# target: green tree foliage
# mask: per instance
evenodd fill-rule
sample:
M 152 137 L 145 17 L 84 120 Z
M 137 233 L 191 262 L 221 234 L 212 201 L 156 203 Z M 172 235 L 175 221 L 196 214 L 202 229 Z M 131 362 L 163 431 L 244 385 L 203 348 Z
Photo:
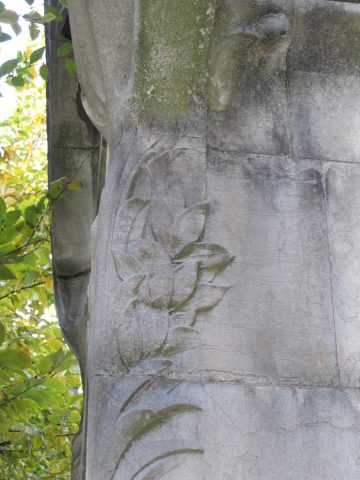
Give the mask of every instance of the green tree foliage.
M 38 81 L 36 70 L 32 70 L 30 65 L 23 83 L 14 84 L 12 80 L 18 72 L 8 74 L 11 82 L 18 90 L 18 106 L 13 116 L 0 124 L 0 479 L 59 479 L 70 478 L 71 442 L 79 424 L 82 398 L 78 366 L 73 355 L 65 345 L 54 313 L 50 245 L 51 206 L 69 189 L 79 187 L 63 178 L 47 187 L 45 105 L 45 83 Z M 24 48 L 26 61 L 40 57 L 39 48 Z

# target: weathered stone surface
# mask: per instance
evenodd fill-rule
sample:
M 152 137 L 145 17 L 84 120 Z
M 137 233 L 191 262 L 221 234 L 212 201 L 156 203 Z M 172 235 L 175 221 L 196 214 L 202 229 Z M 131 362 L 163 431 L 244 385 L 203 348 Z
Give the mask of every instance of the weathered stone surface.
M 211 0 L 155 1 L 79 0 L 69 2 L 75 52 L 85 109 L 108 142 L 109 164 L 97 220 L 94 224 L 89 297 L 84 293 L 89 279 L 70 276 L 88 263 L 90 224 L 97 210 L 96 146 L 89 142 L 82 127 L 74 130 L 76 139 L 81 131 L 88 151 L 74 145 L 71 135 L 64 142 L 64 158 L 52 153 L 60 176 L 79 165 L 85 189 L 66 200 L 55 214 L 55 264 L 71 277 L 62 279 L 57 306 L 65 319 L 64 330 L 79 353 L 86 378 L 84 426 L 75 458 L 74 478 L 84 480 L 206 480 L 303 480 L 356 479 L 360 475 L 359 372 L 358 225 L 360 221 L 359 193 L 359 56 L 355 46 L 360 33 L 360 4 L 322 0 Z M 71 241 L 57 233 L 71 212 L 67 227 Z M 81 228 L 71 208 L 79 202 Z M 60 116 L 58 132 L 70 118 Z M 53 137 L 63 143 L 60 132 Z
M 360 316 L 359 293 L 360 243 L 359 237 L 360 215 L 360 194 L 359 190 L 360 174 L 360 169 L 358 165 L 350 164 L 324 163 L 324 172 L 326 177 L 329 223 L 329 234 L 334 302 L 334 311 L 335 317 L 341 382 L 343 386 L 360 387 L 360 374 L 359 370 L 360 352 L 359 347 L 360 343 L 359 320 Z
M 292 74 L 290 83 L 292 91 L 291 100 L 294 148 L 294 155 L 301 158 L 360 162 L 360 153 L 357 133 L 360 127 L 360 90 L 359 77 L 346 75 L 334 75 L 315 72 L 308 73 L 296 71 Z
M 289 153 L 289 142 L 287 100 L 287 78 L 286 61 L 291 38 L 293 5 L 289 2 L 260 3 L 221 1 L 215 17 L 209 76 L 209 133 L 211 146 L 226 150 L 234 150 L 250 153 L 257 153 L 273 155 Z
M 213 479 L 275 480 L 332 479 L 345 478 L 356 479 L 360 473 L 359 458 L 359 444 L 360 397 L 358 391 L 329 388 L 297 388 L 246 386 L 227 383 L 222 384 L 180 383 L 157 380 L 129 376 L 125 379 L 102 377 L 92 381 L 97 407 L 90 419 L 90 435 L 97 439 L 89 453 L 88 470 L 88 479 L 110 478 L 121 480 L 129 478 L 178 480 L 192 478 L 200 480 Z M 114 443 L 118 446 L 116 455 L 109 454 Z M 130 397 L 137 388 L 138 395 Z
M 336 347 L 332 307 L 330 273 L 324 194 L 320 162 L 306 161 L 295 161 L 287 157 L 274 157 L 249 155 L 225 154 L 213 151 L 208 155 L 209 163 L 208 187 L 210 203 L 215 206 L 210 211 L 205 239 L 210 242 L 222 236 L 222 245 L 235 256 L 234 264 L 221 276 L 231 288 L 224 299 L 215 310 L 208 313 L 201 323 L 204 330 L 205 353 L 200 349 L 190 355 L 196 359 L 199 353 L 203 369 L 223 370 L 219 375 L 229 379 L 239 379 L 257 383 L 337 385 Z

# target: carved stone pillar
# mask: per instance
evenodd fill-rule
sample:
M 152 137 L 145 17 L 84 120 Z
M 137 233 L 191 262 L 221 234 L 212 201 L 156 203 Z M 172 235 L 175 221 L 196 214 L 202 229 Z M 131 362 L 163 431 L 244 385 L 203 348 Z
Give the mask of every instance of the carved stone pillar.
M 86 347 L 86 402 L 81 454 L 75 478 L 90 480 L 354 480 L 360 476 L 360 318 L 359 282 L 360 260 L 360 8 L 359 4 L 320 0 L 69 0 L 71 26 L 84 107 L 108 143 L 110 161 L 97 220 L 94 226 Z

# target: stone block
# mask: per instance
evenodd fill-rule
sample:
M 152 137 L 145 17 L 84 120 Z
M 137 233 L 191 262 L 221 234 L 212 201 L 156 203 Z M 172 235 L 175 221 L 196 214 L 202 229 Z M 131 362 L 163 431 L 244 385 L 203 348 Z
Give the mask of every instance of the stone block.
M 329 75 L 321 73 L 293 72 L 290 78 L 293 139 L 293 147 L 294 155 L 301 158 L 331 160 L 354 162 L 360 162 L 360 144 L 358 132 L 360 131 L 360 110 L 358 106 L 360 102 L 360 83 L 358 77 L 345 75 Z
M 292 40 L 288 58 L 288 66 L 291 71 L 321 72 L 330 75 L 360 75 L 360 53 L 357 47 L 360 40 L 360 5 L 355 3 L 324 0 L 302 0 L 296 2 L 296 15 L 293 30 Z
M 360 360 L 360 307 L 359 303 L 360 285 L 360 166 L 352 164 L 324 163 L 324 171 L 326 175 L 330 250 L 335 318 L 341 383 L 346 386 L 359 388 L 360 384 L 359 364 Z
M 325 202 L 320 162 L 294 161 L 286 157 L 244 156 L 210 151 L 207 182 L 210 208 L 204 240 L 210 243 L 221 237 L 223 247 L 234 256 L 233 264 L 218 278 L 218 283 L 230 287 L 223 299 L 214 309 L 199 317 L 196 327 L 200 332 L 195 348 L 184 353 L 173 362 L 181 369 L 188 365 L 188 378 L 194 375 L 221 380 L 245 380 L 252 383 L 307 385 L 338 385 L 334 324 L 332 306 L 329 258 L 326 223 Z
M 90 403 L 91 413 L 88 435 L 87 475 L 89 479 L 110 478 L 121 480 L 129 478 L 177 480 L 181 479 L 214 480 L 234 479 L 249 480 L 320 480 L 357 479 L 360 473 L 359 457 L 360 439 L 360 396 L 358 391 L 327 388 L 306 388 L 266 387 L 211 383 L 206 385 L 184 382 L 172 382 L 163 378 L 139 377 L 113 378 L 102 376 L 90 380 Z
M 97 211 L 98 192 L 99 186 L 98 181 L 100 180 L 97 174 L 99 170 L 99 149 L 67 149 L 53 148 L 50 153 L 51 163 L 50 175 L 52 181 L 65 177 L 71 182 L 81 182 L 81 188 L 77 190 L 67 190 L 55 203 L 53 209 L 53 232 L 54 263 L 56 274 L 62 276 L 78 274 L 90 268 L 90 232 L 92 223 Z

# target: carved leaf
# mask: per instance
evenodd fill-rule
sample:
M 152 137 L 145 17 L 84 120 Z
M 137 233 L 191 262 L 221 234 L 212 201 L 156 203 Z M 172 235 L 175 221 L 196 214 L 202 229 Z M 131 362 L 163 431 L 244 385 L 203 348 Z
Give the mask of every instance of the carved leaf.
M 215 269 L 222 269 L 232 261 L 234 257 L 230 255 L 228 251 L 220 245 L 207 243 L 195 243 L 186 248 L 179 254 L 178 259 L 187 258 L 200 263 L 200 267 L 206 269 L 206 268 Z
M 212 308 L 219 303 L 227 291 L 228 291 L 229 287 L 220 286 L 209 284 L 203 283 L 199 283 L 194 296 L 191 300 L 191 307 L 195 309 L 197 312 L 202 311 L 206 311 Z
M 139 287 L 146 277 L 144 274 L 135 274 L 130 277 L 125 280 L 126 281 L 121 282 L 114 295 L 112 305 L 112 309 L 114 321 L 117 324 L 119 317 L 125 308 L 127 304 L 133 300 Z
M 120 355 L 128 367 L 134 366 L 143 359 L 150 358 L 158 354 L 166 339 L 169 323 L 169 313 L 165 310 L 156 309 L 146 305 L 140 304 L 130 304 L 121 315 L 119 319 L 118 330 L 118 342 Z
M 156 241 L 160 243 L 169 253 L 171 248 L 172 242 L 172 227 L 174 222 L 174 218 L 167 204 L 161 199 L 156 199 L 156 198 L 151 201 L 150 212 L 150 220 L 152 232 Z
M 229 288 L 230 287 L 218 286 L 207 283 L 199 283 L 196 288 L 194 295 L 190 299 L 189 303 L 182 309 L 183 311 L 175 312 L 179 319 L 181 319 L 181 314 L 185 315 L 183 319 L 188 319 L 192 318 L 191 323 L 187 326 L 193 326 L 196 321 L 196 317 L 197 313 L 204 312 L 212 308 L 219 303 Z M 176 318 L 174 314 L 173 316 Z
M 196 342 L 198 331 L 191 327 L 182 326 L 184 327 L 174 327 L 169 330 L 167 341 L 163 351 L 165 355 L 174 355 L 199 346 Z
M 136 172 L 132 181 L 131 186 L 128 193 L 128 198 L 133 197 L 144 199 L 144 201 L 149 201 L 151 194 L 152 189 L 151 184 L 150 172 L 146 166 L 142 166 Z
M 153 430 L 165 424 L 175 416 L 187 413 L 197 412 L 201 410 L 199 407 L 191 404 L 175 404 L 157 411 L 147 409 L 137 410 L 133 410 L 122 415 L 117 421 L 117 431 L 122 431 L 125 444 L 118 458 L 114 471 L 114 475 L 130 449 L 145 436 Z
M 142 240 L 135 242 L 131 242 L 128 247 L 127 251 L 131 257 L 135 258 L 141 272 L 146 274 L 146 280 L 142 285 L 138 293 L 138 299 L 143 302 L 150 305 L 161 307 L 169 305 L 173 292 L 173 283 L 174 283 L 172 266 L 169 256 L 165 250 L 159 243 L 146 240 Z
M 184 311 L 175 311 L 177 312 L 171 314 L 170 317 L 170 322 L 173 328 L 174 327 L 189 327 L 194 324 L 194 321 L 196 317 L 196 311 L 193 309 L 191 309 L 191 305 L 188 305 L 186 310 Z
M 193 293 L 196 283 L 198 272 L 198 262 L 185 262 L 174 266 L 174 291 L 172 301 L 172 305 L 175 306 L 183 302 Z
M 116 243 L 121 245 L 125 248 L 129 241 L 142 238 L 145 229 L 147 216 L 147 210 L 148 202 L 140 198 L 132 198 L 126 202 L 126 204 L 119 214 L 116 221 L 114 232 L 114 236 L 116 240 Z
M 202 202 L 191 206 L 180 214 L 175 220 L 172 231 L 174 238 L 172 251 L 174 256 L 182 251 L 186 246 L 199 240 L 200 237 L 203 231 L 209 206 L 208 202 Z
M 112 252 L 114 258 L 115 266 L 118 276 L 123 280 L 132 275 L 136 273 L 141 273 L 141 266 L 139 262 L 132 256 L 125 253 L 117 252 L 114 248 Z

